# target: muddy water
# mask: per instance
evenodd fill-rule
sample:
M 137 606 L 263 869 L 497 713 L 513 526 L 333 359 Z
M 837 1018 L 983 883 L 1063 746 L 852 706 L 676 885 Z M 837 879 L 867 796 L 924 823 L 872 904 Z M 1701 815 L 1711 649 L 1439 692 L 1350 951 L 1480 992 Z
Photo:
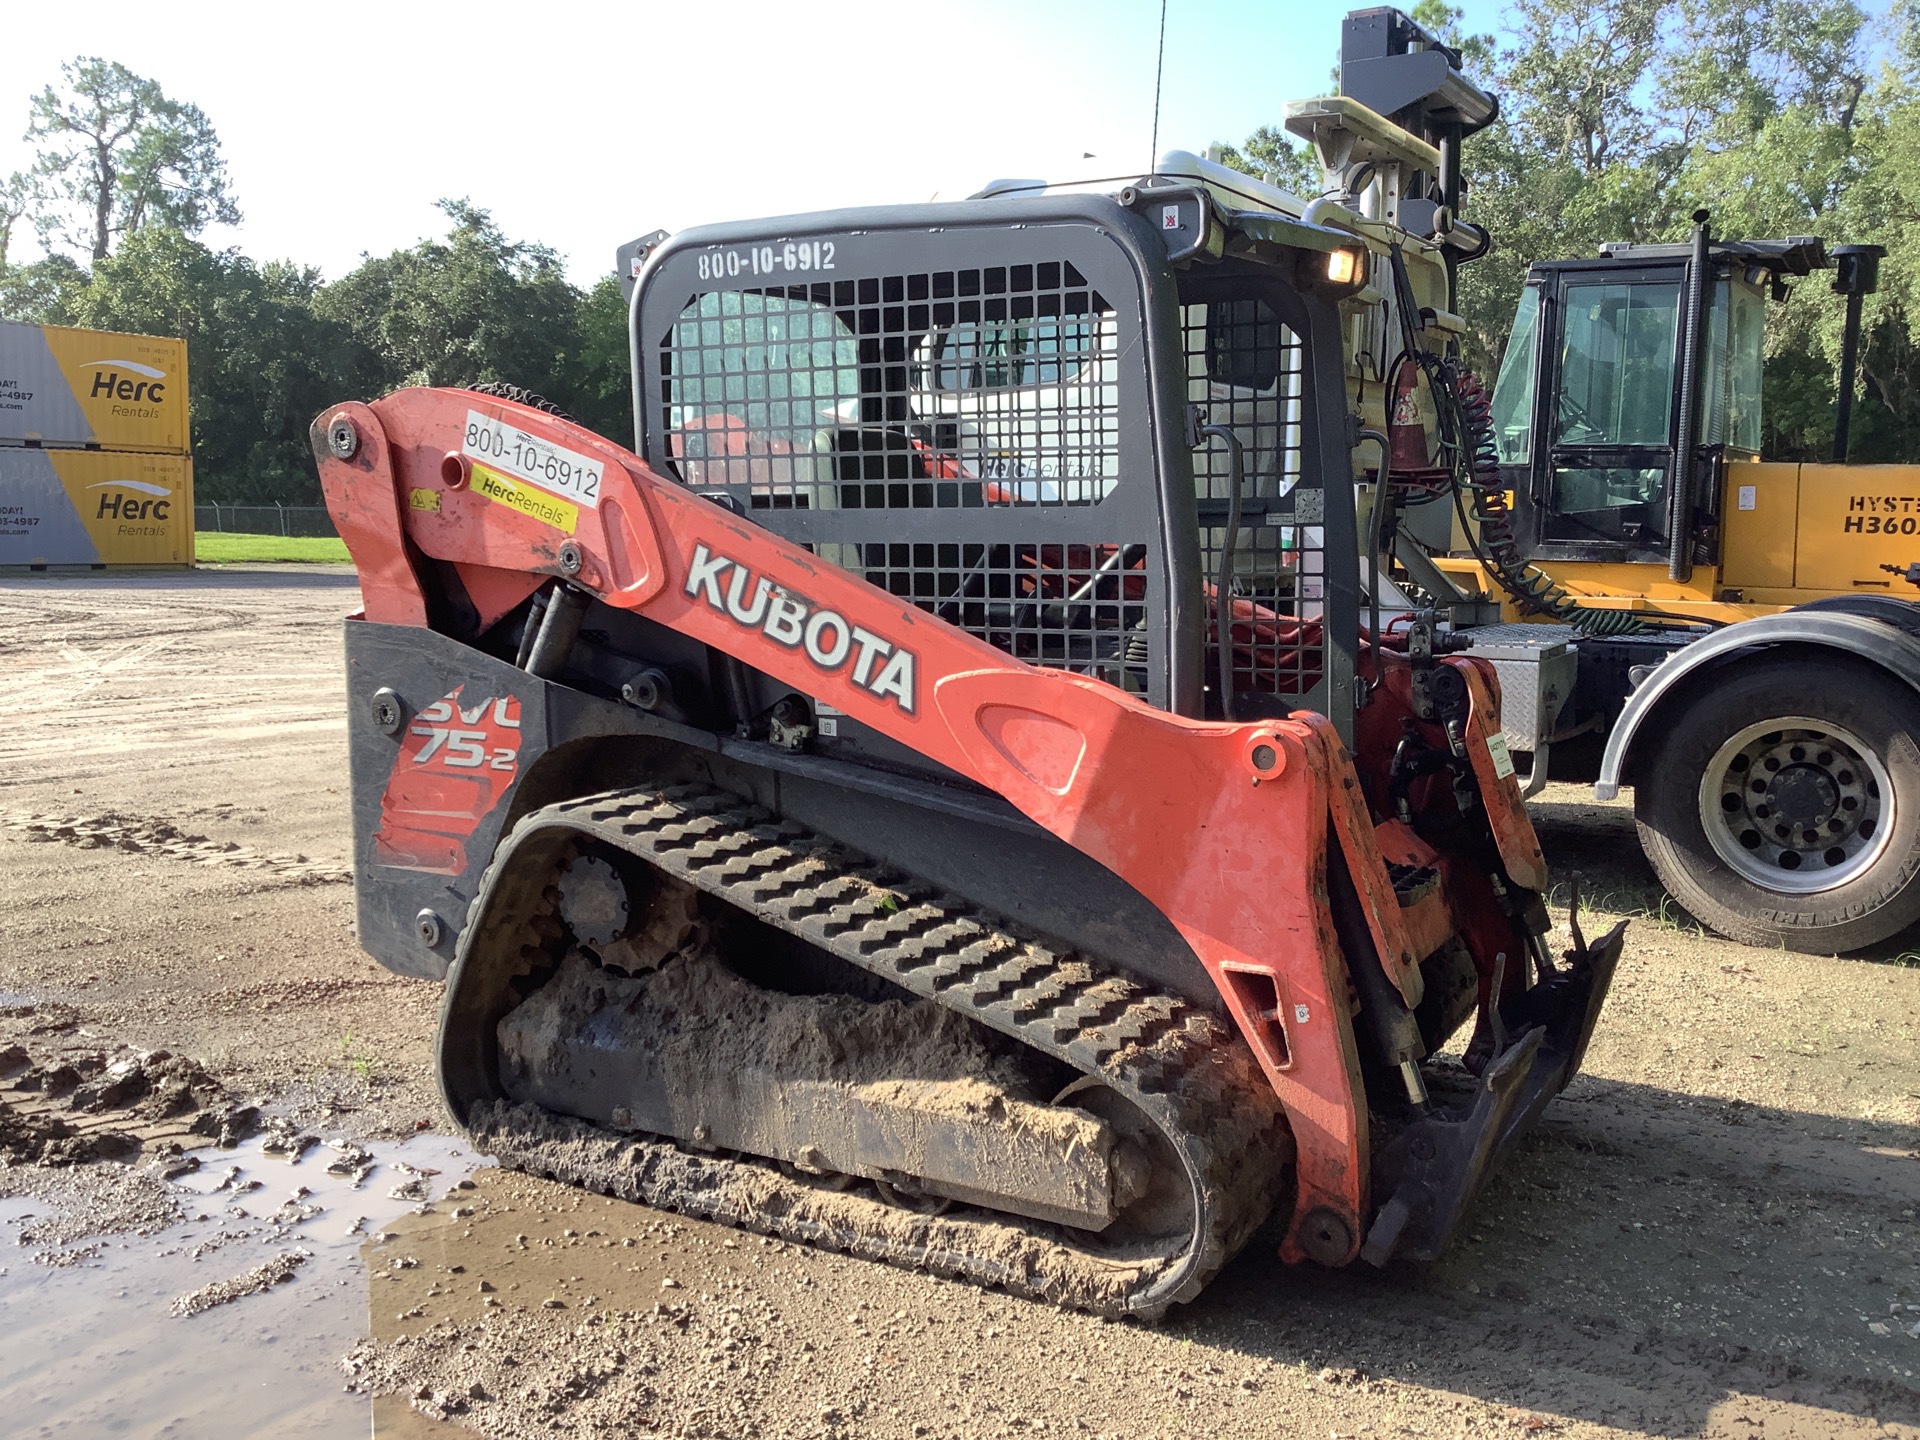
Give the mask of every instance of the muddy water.
M 364 1437 L 370 1428 L 367 1399 L 345 1391 L 338 1360 L 366 1330 L 367 1296 L 360 1246 L 425 1200 L 443 1200 L 480 1162 L 469 1149 L 441 1136 L 420 1136 L 402 1146 L 369 1146 L 374 1164 L 360 1181 L 326 1172 L 338 1151 L 318 1145 L 294 1161 L 264 1153 L 258 1139 L 229 1151 L 200 1150 L 201 1168 L 174 1181 L 184 1219 L 152 1234 L 104 1234 L 64 1247 L 49 1244 L 39 1227 L 57 1224 L 57 1206 L 35 1196 L 0 1200 L 0 1311 L 5 1317 L 0 1365 L 0 1429 L 10 1436 L 243 1437 Z M 283 1256 L 305 1256 L 284 1282 L 189 1316 L 175 1313 L 179 1299 Z M 90 1166 L 70 1173 L 83 1183 Z

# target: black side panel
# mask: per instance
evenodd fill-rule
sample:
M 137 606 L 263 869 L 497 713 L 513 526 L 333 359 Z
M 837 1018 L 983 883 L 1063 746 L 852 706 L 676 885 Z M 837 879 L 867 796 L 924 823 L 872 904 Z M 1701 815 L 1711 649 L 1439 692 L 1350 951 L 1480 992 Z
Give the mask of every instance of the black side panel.
M 1065 949 L 1080 949 L 1212 1009 L 1221 1002 L 1195 955 L 1162 913 L 1119 878 L 991 796 L 684 726 L 547 681 L 429 630 L 350 621 L 347 630 L 349 727 L 356 840 L 354 860 L 361 944 L 382 964 L 400 973 L 442 978 L 482 875 L 505 830 L 523 813 L 570 798 L 634 784 L 715 784 L 959 895 Z M 376 700 L 387 687 L 398 693 L 399 723 L 390 729 L 378 722 Z M 440 934 L 431 945 L 419 931 L 422 910 L 438 916 Z
M 521 785 L 536 759 L 584 735 L 635 734 L 650 721 L 635 711 L 542 681 L 526 671 L 428 629 L 349 620 L 346 627 L 348 715 L 359 935 L 366 951 L 395 972 L 441 979 L 453 955 L 457 933 Z M 438 935 L 429 943 L 418 922 L 423 911 L 438 918 Z

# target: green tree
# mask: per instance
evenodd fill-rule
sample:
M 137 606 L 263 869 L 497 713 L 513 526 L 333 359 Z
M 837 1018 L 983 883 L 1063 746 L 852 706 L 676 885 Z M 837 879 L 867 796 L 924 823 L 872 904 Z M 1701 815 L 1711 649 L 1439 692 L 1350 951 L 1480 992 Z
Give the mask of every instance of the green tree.
M 1882 293 L 1869 301 L 1854 445 L 1855 458 L 1916 458 L 1920 451 L 1920 212 L 1911 198 L 1920 188 L 1920 0 L 1900 0 L 1877 35 L 1856 0 L 1516 0 L 1503 14 L 1501 36 L 1470 33 L 1447 0 L 1418 0 L 1412 17 L 1462 54 L 1464 70 L 1500 97 L 1501 117 L 1463 148 L 1468 218 L 1488 229 L 1495 241 L 1488 255 L 1461 269 L 1459 307 L 1469 324 L 1469 359 L 1484 369 L 1497 364 L 1528 267 L 1533 261 L 1593 255 L 1604 241 L 1681 241 L 1696 208 L 1708 208 L 1718 235 L 1760 237 L 1806 234 L 1888 246 Z M 1823 456 L 1830 443 L 1841 308 L 1818 276 L 1799 282 L 1793 299 L 1770 314 L 1766 379 L 1767 452 L 1786 459 Z M 1258 172 L 1266 165 L 1236 155 L 1243 168 Z
M 0 181 L 0 276 L 7 271 L 10 242 L 14 228 L 20 220 L 26 217 L 34 205 L 35 195 L 31 177 L 21 172 L 16 172 Z
M 581 298 L 569 382 L 571 411 L 583 424 L 631 449 L 634 443 L 628 307 L 618 278 L 608 274 Z
M 1502 117 L 1462 151 L 1470 197 L 1465 213 L 1495 236 L 1492 253 L 1462 271 L 1460 302 L 1482 364 L 1497 359 L 1530 262 L 1592 254 L 1604 242 L 1684 239 L 1691 210 L 1706 205 L 1720 234 L 1771 235 L 1812 232 L 1857 170 L 1851 142 L 1867 87 L 1867 18 L 1851 0 L 1518 0 L 1507 13 L 1506 41 L 1460 33 L 1458 13 L 1437 0 L 1426 0 L 1415 14 L 1488 68 L 1482 78 L 1501 97 Z M 1788 332 L 1776 319 L 1776 347 Z
M 65 255 L 51 255 L 29 263 L 0 270 L 0 318 L 45 324 L 72 324 L 72 300 L 88 283 L 87 273 Z
M 209 500 L 314 503 L 320 499 L 305 432 L 314 414 L 343 398 L 370 398 L 408 384 L 457 385 L 484 380 L 506 380 L 545 394 L 590 427 L 628 444 L 632 438 L 626 307 L 617 282 L 609 276 L 584 295 L 568 283 L 551 249 L 507 240 L 484 212 L 464 202 L 449 202 L 450 235 L 365 262 L 339 281 L 324 286 L 317 271 L 285 262 L 257 263 L 234 250 L 216 251 L 174 228 L 147 225 L 86 272 L 62 253 L 0 272 L 0 314 L 35 322 L 182 336 L 189 344 L 191 422 L 199 492 Z
M 157 83 L 98 57 L 82 57 L 64 66 L 62 87 L 48 87 L 34 99 L 26 137 L 38 150 L 35 166 L 42 206 L 36 218 L 46 245 L 67 244 L 88 250 L 94 261 L 106 258 L 117 241 L 153 224 L 193 235 L 212 222 L 237 223 L 241 213 L 229 193 L 217 136 L 206 116 L 196 106 L 169 98 Z
M 1883 244 L 1888 253 L 1880 268 L 1880 289 L 1864 306 L 1861 382 L 1850 449 L 1855 461 L 1920 461 L 1920 239 L 1920 204 L 1914 200 L 1920 180 L 1920 5 L 1904 0 L 1889 17 L 1892 41 L 1887 59 L 1863 94 L 1851 129 L 1846 182 L 1819 218 L 1818 232 L 1842 241 Z M 1781 347 L 1803 349 L 1824 361 L 1815 372 L 1821 395 L 1831 401 L 1842 323 L 1841 302 L 1803 281 Z M 1830 407 L 1806 437 L 1808 458 L 1825 458 L 1831 428 Z M 1774 394 L 1770 370 L 1768 399 Z
M 375 390 L 411 385 L 457 386 L 497 380 L 540 393 L 590 427 L 625 444 L 632 444 L 630 372 L 626 307 L 617 281 L 609 276 L 584 295 L 567 281 L 558 255 L 546 246 L 508 239 L 486 211 L 463 199 L 440 202 L 451 223 L 447 236 L 369 260 L 323 290 L 315 303 L 320 314 L 344 327 L 376 360 Z
M 198 491 L 206 500 L 315 503 L 321 498 L 306 439 L 312 417 L 330 403 L 376 392 L 378 364 L 343 326 L 316 313 L 319 272 L 280 261 L 259 265 L 234 250 L 218 252 L 173 229 L 147 227 L 94 267 L 90 281 L 69 296 L 60 319 L 84 327 L 181 336 L 188 341 L 192 434 Z
M 1209 154 L 1220 162 L 1273 184 L 1294 194 L 1310 198 L 1318 195 L 1322 188 L 1321 170 L 1309 147 L 1274 126 L 1266 125 L 1258 128 L 1238 146 L 1219 144 L 1210 147 Z
M 543 245 L 508 240 L 488 214 L 463 199 L 440 202 L 452 225 L 447 237 L 369 260 L 321 292 L 319 311 L 343 326 L 382 361 L 387 385 L 463 385 L 481 381 L 505 381 L 543 393 L 564 406 L 572 399 L 571 365 L 580 295 L 567 281 L 557 254 Z

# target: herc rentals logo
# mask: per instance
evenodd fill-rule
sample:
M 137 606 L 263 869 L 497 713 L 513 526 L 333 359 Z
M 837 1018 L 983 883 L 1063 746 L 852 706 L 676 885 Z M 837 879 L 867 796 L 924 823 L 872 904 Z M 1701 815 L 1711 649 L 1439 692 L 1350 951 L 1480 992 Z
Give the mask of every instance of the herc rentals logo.
M 801 649 L 816 667 L 831 674 L 845 669 L 852 683 L 883 699 L 890 699 L 906 715 L 916 710 L 916 658 L 913 652 L 865 629 L 836 612 L 796 597 L 766 578 L 754 576 L 746 566 L 699 543 L 692 554 L 684 589 L 686 596 L 703 599 L 709 608 L 745 628 L 758 629 L 767 639 L 787 649 Z
M 143 405 L 156 406 L 164 401 L 168 388 L 166 371 L 124 358 L 84 362 L 81 368 L 95 370 L 88 399 L 114 402 L 114 414 L 152 415 L 158 412 L 132 410 L 122 407 Z
M 90 484 L 87 489 L 109 492 L 99 496 L 95 520 L 144 521 L 165 521 L 169 517 L 172 491 L 167 487 L 149 482 L 132 480 L 118 480 Z

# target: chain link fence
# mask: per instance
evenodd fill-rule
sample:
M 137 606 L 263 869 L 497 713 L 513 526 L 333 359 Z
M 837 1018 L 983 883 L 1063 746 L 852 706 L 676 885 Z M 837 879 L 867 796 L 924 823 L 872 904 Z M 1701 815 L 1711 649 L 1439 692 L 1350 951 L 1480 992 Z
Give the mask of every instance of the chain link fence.
M 286 505 L 274 504 L 196 504 L 194 515 L 196 531 L 300 537 L 331 537 L 337 534 L 325 505 Z

